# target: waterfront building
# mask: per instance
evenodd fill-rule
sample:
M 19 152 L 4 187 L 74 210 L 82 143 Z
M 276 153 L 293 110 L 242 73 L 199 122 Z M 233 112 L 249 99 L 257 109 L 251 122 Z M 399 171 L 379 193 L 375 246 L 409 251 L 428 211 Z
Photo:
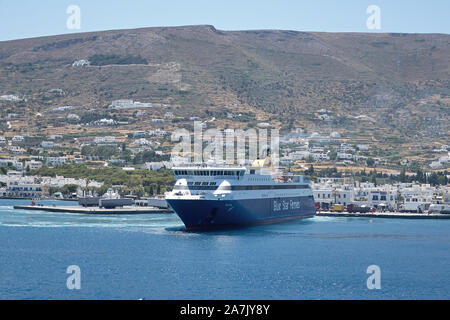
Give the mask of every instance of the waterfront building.
M 6 191 L 6 196 L 10 197 L 25 198 L 40 198 L 42 195 L 42 187 L 38 184 L 33 183 L 29 182 L 24 182 L 21 180 L 11 180 L 13 181 L 8 181 Z

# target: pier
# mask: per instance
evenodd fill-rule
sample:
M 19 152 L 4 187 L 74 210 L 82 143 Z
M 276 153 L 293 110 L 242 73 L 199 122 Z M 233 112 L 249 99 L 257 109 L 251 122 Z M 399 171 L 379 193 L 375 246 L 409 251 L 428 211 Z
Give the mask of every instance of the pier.
M 31 210 L 66 213 L 93 214 L 161 214 L 170 213 L 174 212 L 170 209 L 165 209 L 153 207 L 148 207 L 126 206 L 118 208 L 106 208 L 92 207 L 70 206 L 51 206 L 29 205 L 16 205 L 13 209 Z
M 429 213 L 417 213 L 395 212 L 377 212 L 359 213 L 339 212 L 335 212 L 323 211 L 321 212 L 317 212 L 315 216 L 338 217 L 358 217 L 381 218 L 392 218 L 415 219 L 450 219 L 450 214 Z

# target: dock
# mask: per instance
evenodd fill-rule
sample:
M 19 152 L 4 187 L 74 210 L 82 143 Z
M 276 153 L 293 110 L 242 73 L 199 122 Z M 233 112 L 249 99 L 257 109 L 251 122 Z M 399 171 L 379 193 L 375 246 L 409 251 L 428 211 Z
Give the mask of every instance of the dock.
M 392 218 L 415 219 L 450 219 L 450 214 L 429 213 L 416 213 L 394 212 L 379 212 L 359 213 L 337 212 L 332 212 L 326 211 L 328 212 L 317 212 L 315 216 L 338 217 L 358 217 L 381 218 Z
M 172 209 L 167 209 L 152 207 L 147 207 L 129 206 L 117 208 L 108 208 L 92 207 L 70 206 L 52 206 L 30 205 L 16 205 L 13 209 L 32 210 L 40 211 L 57 212 L 68 213 L 91 214 L 158 214 L 173 213 Z

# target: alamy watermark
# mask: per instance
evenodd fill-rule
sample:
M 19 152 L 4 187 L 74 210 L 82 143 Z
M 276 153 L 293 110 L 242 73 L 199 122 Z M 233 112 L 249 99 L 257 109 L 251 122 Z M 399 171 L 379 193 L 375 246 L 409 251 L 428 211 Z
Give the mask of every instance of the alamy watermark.
M 69 290 L 75 290 L 73 289 L 80 290 L 81 288 L 81 270 L 79 266 L 77 265 L 71 265 L 67 267 L 66 272 L 66 273 L 71 275 L 66 279 L 66 285 Z
M 381 10 L 379 6 L 375 5 L 369 5 L 366 10 L 366 14 L 371 15 L 367 18 L 366 22 L 366 25 L 369 30 L 380 30 L 381 28 Z
M 172 150 L 171 159 L 173 163 L 185 163 L 193 162 L 197 164 L 203 163 L 226 164 L 230 165 L 234 164 L 243 165 L 250 163 L 258 159 L 264 159 L 270 155 L 272 166 L 277 167 L 279 162 L 279 129 L 270 129 L 270 137 L 267 129 L 249 129 L 245 130 L 241 129 L 227 129 L 223 131 L 214 128 L 208 129 L 203 132 L 204 124 L 198 121 L 194 122 L 193 137 L 187 129 L 178 129 L 171 134 L 171 142 L 177 142 Z
M 379 266 L 377 265 L 369 265 L 366 271 L 367 274 L 371 274 L 368 278 L 366 282 L 367 288 L 370 290 L 377 289 L 381 289 L 381 270 Z
M 70 30 L 77 30 L 81 29 L 81 10 L 79 6 L 77 5 L 69 5 L 66 10 L 66 13 L 70 15 L 67 19 L 66 24 L 67 28 Z

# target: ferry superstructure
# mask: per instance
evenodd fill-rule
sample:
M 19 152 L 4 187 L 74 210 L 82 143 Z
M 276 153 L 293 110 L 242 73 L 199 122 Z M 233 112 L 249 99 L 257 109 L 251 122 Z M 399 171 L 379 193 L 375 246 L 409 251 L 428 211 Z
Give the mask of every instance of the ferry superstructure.
M 250 167 L 233 167 L 211 166 L 183 166 L 172 168 L 176 179 L 173 191 L 166 193 L 166 200 L 169 205 L 182 220 L 187 229 L 207 229 L 271 223 L 294 219 L 311 217 L 315 215 L 315 205 L 309 179 L 303 176 L 291 175 L 285 175 L 275 171 L 263 160 L 258 160 Z

